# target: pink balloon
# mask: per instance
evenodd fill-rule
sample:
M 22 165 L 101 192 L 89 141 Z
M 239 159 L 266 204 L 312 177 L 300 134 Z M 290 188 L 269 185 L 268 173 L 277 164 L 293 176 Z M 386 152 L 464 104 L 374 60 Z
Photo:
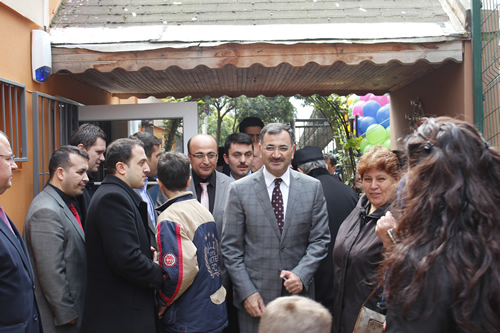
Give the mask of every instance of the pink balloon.
M 360 101 L 367 101 L 369 100 L 371 96 L 375 96 L 371 93 L 369 93 L 364 96 L 360 96 L 359 99 L 360 97 Z
M 363 101 L 359 101 L 354 104 L 352 114 L 354 116 L 359 115 L 357 116 L 363 117 L 363 114 L 362 109 L 365 102 Z
M 383 106 L 390 103 L 390 99 L 389 95 L 383 94 L 385 95 L 380 96 L 379 103 L 382 107 Z

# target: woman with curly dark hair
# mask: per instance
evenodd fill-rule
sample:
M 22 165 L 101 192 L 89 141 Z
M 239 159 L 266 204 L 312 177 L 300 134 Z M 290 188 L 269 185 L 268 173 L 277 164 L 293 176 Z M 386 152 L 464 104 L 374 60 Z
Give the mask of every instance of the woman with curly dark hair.
M 408 156 L 408 170 L 403 191 L 398 206 L 402 209 L 394 215 L 398 223 L 393 239 L 398 242 L 388 248 L 387 257 L 381 267 L 380 274 L 385 283 L 385 293 L 388 310 L 386 321 L 386 332 L 440 332 L 500 332 L 500 155 L 485 142 L 474 126 L 463 121 L 445 117 L 427 119 L 406 141 L 406 149 Z

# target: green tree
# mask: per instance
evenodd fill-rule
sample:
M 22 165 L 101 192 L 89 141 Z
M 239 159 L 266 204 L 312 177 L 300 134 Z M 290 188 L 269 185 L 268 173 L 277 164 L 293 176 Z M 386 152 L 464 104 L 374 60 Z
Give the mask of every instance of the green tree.
M 279 95 L 272 97 L 266 97 L 261 95 L 254 98 L 240 97 L 238 101 L 235 117 L 235 126 L 245 118 L 251 116 L 260 118 L 265 124 L 277 122 L 289 124 L 296 116 L 296 109 L 290 101 L 290 98 Z
M 214 98 L 207 96 L 201 99 L 192 99 L 190 96 L 180 99 L 171 98 L 162 100 L 166 102 L 179 102 L 198 101 L 198 109 L 200 133 L 206 116 L 207 118 L 207 133 L 214 136 L 219 146 L 223 146 L 227 136 L 236 131 L 240 121 L 249 116 L 259 117 L 265 123 L 277 122 L 286 123 L 290 123 L 296 114 L 296 110 L 289 98 L 280 95 L 273 97 L 258 96 L 254 98 L 250 98 L 243 96 L 233 98 L 225 96 Z M 165 148 L 172 147 L 176 135 L 178 135 L 181 124 L 180 120 L 167 120 L 162 127 L 167 131 Z
M 355 176 L 356 162 L 356 158 L 358 155 L 359 146 L 362 138 L 353 136 L 348 118 L 347 104 L 345 97 L 334 94 L 327 96 L 313 95 L 302 99 L 311 104 L 320 112 L 330 125 L 334 133 L 333 137 L 336 142 L 336 146 L 341 148 L 336 153 L 338 161 L 345 166 L 351 166 L 351 168 L 344 168 L 344 179 L 349 180 Z
M 265 123 L 277 122 L 290 123 L 296 114 L 296 109 L 287 97 L 279 96 L 272 97 L 259 96 L 254 98 L 250 98 L 243 96 L 232 98 L 225 96 L 218 98 L 205 97 L 199 101 L 200 113 L 200 118 L 204 118 L 203 114 L 210 116 L 208 122 L 212 121 L 210 118 L 214 113 L 216 118 L 215 127 L 215 132 L 212 132 L 214 126 L 208 128 L 207 133 L 214 135 L 219 145 L 222 145 L 226 137 L 237 130 L 237 124 L 246 117 L 253 116 L 260 118 Z M 229 115 L 233 115 L 227 119 L 231 122 L 229 133 L 225 128 L 228 123 L 224 119 Z

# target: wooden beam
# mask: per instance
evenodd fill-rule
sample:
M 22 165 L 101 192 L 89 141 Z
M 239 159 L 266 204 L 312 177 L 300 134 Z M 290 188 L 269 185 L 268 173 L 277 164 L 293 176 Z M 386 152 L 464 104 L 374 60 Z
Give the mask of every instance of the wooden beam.
M 331 66 L 335 63 L 340 62 L 350 65 L 358 65 L 363 62 L 368 61 L 378 65 L 386 64 L 391 61 L 397 61 L 403 64 L 412 64 L 420 60 L 425 60 L 431 63 L 440 63 L 447 59 L 462 63 L 462 41 L 418 44 L 395 43 L 375 44 L 327 44 L 305 43 L 289 45 L 277 44 L 226 44 L 213 47 L 168 48 L 153 50 L 126 52 L 100 52 L 77 48 L 52 47 L 53 73 L 61 71 L 75 73 L 82 73 L 89 69 L 94 69 L 102 73 L 109 72 L 117 68 L 121 68 L 129 72 L 134 72 L 146 67 L 160 71 L 175 66 L 184 70 L 193 69 L 199 66 L 206 66 L 210 69 L 218 69 L 230 64 L 238 68 L 249 68 L 256 63 L 268 68 L 276 67 L 283 63 L 287 63 L 294 67 L 302 67 L 309 63 L 316 63 L 321 66 Z

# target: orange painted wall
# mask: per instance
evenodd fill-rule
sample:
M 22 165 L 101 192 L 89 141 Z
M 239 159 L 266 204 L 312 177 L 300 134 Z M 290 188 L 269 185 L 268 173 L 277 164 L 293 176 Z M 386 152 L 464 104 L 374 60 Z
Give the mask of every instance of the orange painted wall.
M 28 154 L 29 161 L 21 163 L 20 168 L 13 173 L 12 187 L 0 196 L 0 203 L 20 230 L 23 226 L 26 213 L 33 198 L 33 168 L 32 143 L 33 139 L 32 132 L 32 92 L 37 91 L 58 97 L 64 97 L 85 104 L 111 104 L 116 103 L 118 99 L 113 99 L 110 95 L 101 90 L 87 85 L 75 80 L 68 76 L 50 76 L 47 82 L 41 84 L 34 82 L 31 78 L 31 29 L 39 29 L 39 26 L 19 14 L 4 4 L 0 2 L 0 39 L 1 43 L 0 62 L 0 78 L 20 83 L 26 86 L 27 123 L 28 127 Z M 52 0 L 50 5 L 52 10 L 59 1 Z

